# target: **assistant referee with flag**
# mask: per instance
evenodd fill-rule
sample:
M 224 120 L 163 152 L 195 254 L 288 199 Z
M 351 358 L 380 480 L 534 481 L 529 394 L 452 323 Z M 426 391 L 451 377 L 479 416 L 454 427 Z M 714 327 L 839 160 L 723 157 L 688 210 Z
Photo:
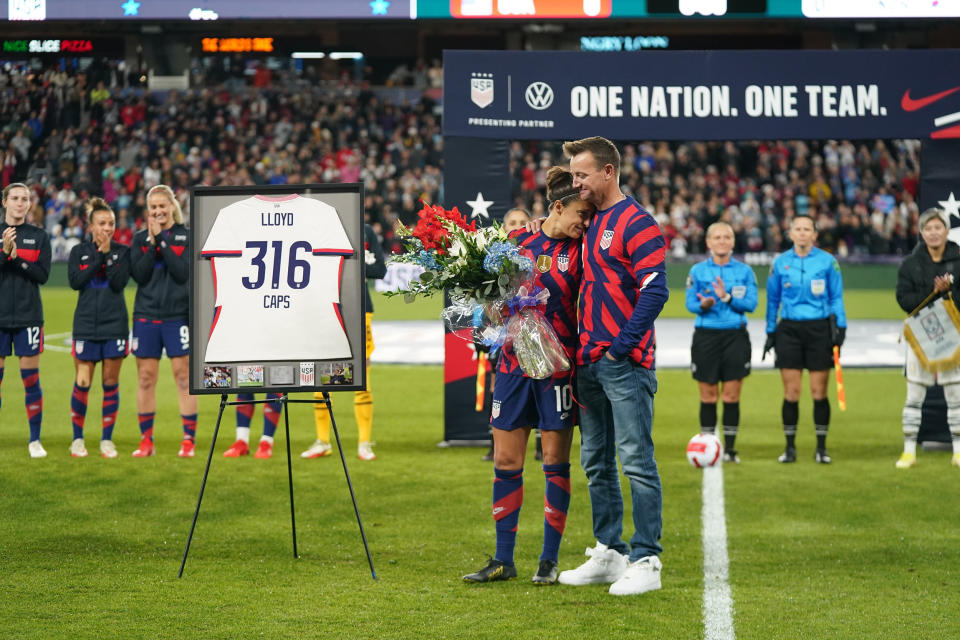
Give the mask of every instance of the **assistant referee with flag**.
M 817 234 L 813 219 L 806 215 L 796 215 L 791 222 L 790 237 L 794 246 L 776 258 L 771 267 L 767 282 L 766 342 L 764 348 L 764 357 L 772 347 L 776 352 L 775 366 L 780 369 L 784 390 L 782 413 L 783 429 L 786 441 L 785 450 L 778 459 L 782 464 L 796 462 L 795 439 L 799 415 L 799 402 L 803 369 L 808 369 L 817 441 L 815 461 L 824 465 L 833 461 L 826 451 L 826 440 L 830 419 L 830 406 L 827 394 L 830 370 L 833 366 L 833 346 L 842 347 L 847 326 L 843 300 L 843 286 L 838 262 L 832 255 L 814 246 Z

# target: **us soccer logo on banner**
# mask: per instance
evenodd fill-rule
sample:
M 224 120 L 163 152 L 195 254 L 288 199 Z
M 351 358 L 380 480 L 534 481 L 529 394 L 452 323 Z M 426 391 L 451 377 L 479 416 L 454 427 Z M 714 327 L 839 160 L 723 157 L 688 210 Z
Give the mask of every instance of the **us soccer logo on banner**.
M 614 235 L 614 230 L 605 230 L 601 237 L 600 243 L 600 247 L 604 250 L 609 249 L 612 244 L 613 239 Z
M 484 108 L 488 106 L 493 102 L 494 96 L 494 87 L 493 74 L 487 73 L 471 73 L 471 101 L 479 107 Z
M 564 273 L 568 271 L 569 265 L 569 256 L 565 254 L 560 254 L 557 259 L 557 266 L 559 271 Z

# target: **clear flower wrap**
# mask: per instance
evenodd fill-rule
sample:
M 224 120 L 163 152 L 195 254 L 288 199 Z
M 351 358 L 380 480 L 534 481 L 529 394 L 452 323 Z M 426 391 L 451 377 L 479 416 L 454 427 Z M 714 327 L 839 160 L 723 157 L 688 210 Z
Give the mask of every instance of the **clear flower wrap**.
M 570 362 L 565 353 L 555 331 L 538 307 L 526 307 L 510 317 L 506 329 L 506 344 L 511 345 L 512 350 L 521 368 L 527 376 L 537 379 L 551 378 L 558 373 L 570 370 Z

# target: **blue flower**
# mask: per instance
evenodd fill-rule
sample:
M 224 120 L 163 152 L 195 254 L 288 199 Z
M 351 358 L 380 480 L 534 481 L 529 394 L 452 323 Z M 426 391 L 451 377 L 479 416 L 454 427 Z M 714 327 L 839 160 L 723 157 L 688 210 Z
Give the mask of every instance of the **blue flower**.
M 525 272 L 533 271 L 533 264 L 532 260 L 528 257 L 517 254 L 511 258 L 513 262 L 518 268 L 518 270 Z
M 438 270 L 439 266 L 433 253 L 425 250 L 421 250 L 414 259 L 416 263 L 428 270 Z
M 504 261 L 513 261 L 517 254 L 517 247 L 511 243 L 503 242 L 493 242 L 487 250 L 487 254 L 484 259 L 484 268 L 488 273 L 497 274 L 502 271 Z

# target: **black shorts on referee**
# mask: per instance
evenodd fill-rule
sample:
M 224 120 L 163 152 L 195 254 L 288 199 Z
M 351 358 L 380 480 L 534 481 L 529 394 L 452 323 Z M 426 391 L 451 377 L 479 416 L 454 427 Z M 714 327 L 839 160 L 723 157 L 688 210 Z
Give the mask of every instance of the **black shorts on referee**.
M 693 378 L 701 382 L 711 384 L 742 379 L 750 374 L 751 350 L 749 335 L 745 326 L 737 329 L 717 329 L 695 328 L 691 349 L 691 367 Z
M 807 369 L 813 371 L 830 370 L 833 365 L 831 329 L 829 319 L 808 320 L 810 321 L 781 320 L 777 327 L 775 337 L 775 367 L 782 369 Z

